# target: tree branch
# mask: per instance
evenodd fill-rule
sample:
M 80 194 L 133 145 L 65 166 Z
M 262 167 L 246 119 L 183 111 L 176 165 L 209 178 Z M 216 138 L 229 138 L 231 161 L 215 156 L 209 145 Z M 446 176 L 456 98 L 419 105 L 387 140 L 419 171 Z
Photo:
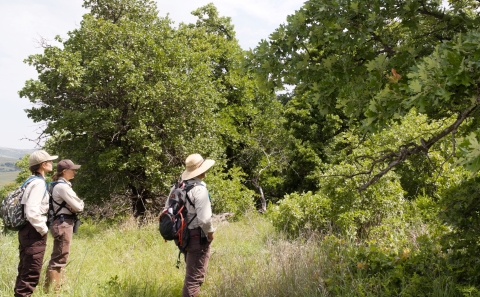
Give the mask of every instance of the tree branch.
M 437 142 L 447 135 L 451 133 L 455 133 L 460 125 L 464 122 L 467 117 L 477 108 L 478 104 L 475 104 L 474 106 L 463 111 L 459 114 L 455 122 L 451 125 L 433 137 L 428 140 L 421 139 L 421 144 L 416 146 L 416 144 L 412 147 L 401 147 L 398 152 L 394 152 L 387 155 L 374 162 L 371 168 L 369 173 L 371 173 L 375 164 L 388 159 L 392 157 L 397 157 L 392 161 L 382 170 L 367 182 L 358 188 L 359 192 L 365 190 L 370 186 L 378 181 L 382 177 L 397 165 L 404 161 L 412 155 L 426 152 Z

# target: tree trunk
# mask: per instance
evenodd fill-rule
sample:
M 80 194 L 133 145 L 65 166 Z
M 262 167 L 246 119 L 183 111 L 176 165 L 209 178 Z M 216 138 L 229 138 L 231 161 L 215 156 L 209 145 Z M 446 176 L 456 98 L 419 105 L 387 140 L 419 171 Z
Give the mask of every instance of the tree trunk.
M 132 211 L 135 218 L 142 216 L 144 216 L 146 211 L 145 202 L 145 197 L 139 196 L 140 197 L 136 197 L 132 198 Z
M 141 192 L 135 187 L 134 186 L 130 186 L 132 193 L 131 201 L 132 203 L 132 212 L 135 218 L 142 216 L 144 216 L 146 212 L 146 195 L 145 191 L 141 191 Z
M 260 194 L 261 206 L 260 213 L 265 213 L 266 211 L 266 202 L 263 191 L 262 187 L 259 184 L 258 187 Z

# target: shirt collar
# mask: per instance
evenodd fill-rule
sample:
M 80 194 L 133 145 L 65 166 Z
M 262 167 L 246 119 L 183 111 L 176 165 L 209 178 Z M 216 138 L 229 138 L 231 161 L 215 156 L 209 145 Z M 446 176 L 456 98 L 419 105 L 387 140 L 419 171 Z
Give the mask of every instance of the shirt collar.
M 58 182 L 62 182 L 67 183 L 70 187 L 71 185 L 71 183 L 62 177 L 61 176 L 58 180 Z

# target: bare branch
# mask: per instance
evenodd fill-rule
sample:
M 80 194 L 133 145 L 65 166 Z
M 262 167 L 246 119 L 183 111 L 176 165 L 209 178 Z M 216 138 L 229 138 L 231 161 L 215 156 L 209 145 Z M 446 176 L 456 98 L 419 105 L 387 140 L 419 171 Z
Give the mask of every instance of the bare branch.
M 36 48 L 42 48 L 44 49 L 49 48 L 51 47 L 50 42 L 51 41 L 47 39 L 42 36 L 39 35 L 39 39 L 34 39 L 34 41 L 37 45 Z

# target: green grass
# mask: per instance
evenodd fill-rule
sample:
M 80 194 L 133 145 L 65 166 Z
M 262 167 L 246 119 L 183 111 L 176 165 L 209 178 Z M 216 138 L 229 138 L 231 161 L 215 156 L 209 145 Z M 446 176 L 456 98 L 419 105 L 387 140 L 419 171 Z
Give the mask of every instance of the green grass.
M 111 226 L 104 229 L 99 225 L 85 223 L 80 228 L 79 234 L 74 236 L 69 264 L 66 269 L 67 282 L 63 288 L 65 296 L 181 296 L 185 267 L 183 260 L 180 269 L 175 268 L 178 251 L 172 242 L 164 242 L 158 232 L 156 222 L 139 228 L 133 220 L 129 219 L 119 226 Z M 273 226 L 262 218 L 253 215 L 239 222 L 231 223 L 225 222 L 219 223 L 212 247 L 212 252 L 205 284 L 202 287 L 200 296 L 292 296 L 300 289 L 298 296 L 319 296 L 315 294 L 307 294 L 304 287 L 296 288 L 304 281 L 300 280 L 302 274 L 287 280 L 290 269 L 282 262 L 287 261 L 298 252 L 305 249 L 286 242 L 280 245 L 275 244 Z M 0 296 L 11 296 L 14 285 L 18 256 L 16 232 L 0 237 L 0 256 L 3 260 L 3 268 L 0 272 Z M 44 265 L 45 270 L 53 244 L 49 237 Z M 32 296 L 45 296 L 39 287 Z M 46 271 L 43 271 L 40 282 L 42 282 Z M 272 286 L 279 288 L 272 291 Z M 297 265 L 309 264 L 302 262 Z
M 356 245 L 334 237 L 326 237 L 322 239 L 316 235 L 291 241 L 285 239 L 273 229 L 272 225 L 266 218 L 255 215 L 247 215 L 238 222 L 222 222 L 217 225 L 206 281 L 202 287 L 200 296 L 259 296 L 264 297 L 301 296 L 421 296 L 415 294 L 404 294 L 412 284 L 406 280 L 404 292 L 388 291 L 385 285 L 390 279 L 382 274 L 368 275 L 359 270 L 350 257 Z M 74 236 L 69 264 L 66 269 L 66 282 L 61 296 L 181 296 L 185 268 L 183 261 L 179 270 L 175 267 L 178 251 L 172 242 L 165 243 L 159 234 L 155 221 L 141 227 L 131 218 L 119 224 L 104 224 L 86 223 L 81 226 L 79 234 Z M 2 262 L 0 273 L 0 296 L 12 296 L 18 261 L 18 246 L 16 232 L 6 236 L 0 235 L 0 258 Z M 436 284 L 433 292 L 428 292 L 422 296 L 456 296 L 449 279 L 434 276 Z M 51 238 L 49 238 L 44 267 L 45 271 L 52 246 Z M 32 296 L 46 296 L 39 287 Z M 45 278 L 43 270 L 41 281 Z

